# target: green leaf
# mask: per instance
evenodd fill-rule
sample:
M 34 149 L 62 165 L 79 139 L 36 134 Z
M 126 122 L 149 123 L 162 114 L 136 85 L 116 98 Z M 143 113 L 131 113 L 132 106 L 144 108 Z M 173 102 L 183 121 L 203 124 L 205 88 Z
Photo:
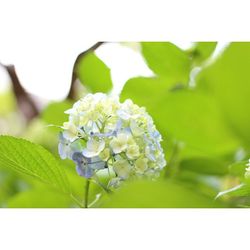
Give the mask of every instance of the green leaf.
M 242 141 L 250 147 L 250 135 L 249 131 L 250 123 L 250 116 L 248 111 L 250 91 L 250 76 L 249 72 L 250 64 L 250 43 L 238 42 L 240 43 L 235 42 L 230 44 L 225 50 L 223 54 L 213 64 L 202 71 L 197 79 L 198 87 L 211 94 L 214 95 L 217 101 L 233 131 L 240 137 Z
M 225 195 L 232 196 L 240 196 L 238 197 L 250 196 L 250 185 L 248 184 L 241 184 L 237 186 L 227 190 L 220 192 L 219 193 L 216 197 L 216 199 L 217 199 Z
M 139 181 L 126 184 L 109 197 L 110 198 L 103 203 L 103 207 L 126 208 L 185 208 L 220 207 L 220 204 L 207 197 L 193 191 L 179 184 L 168 181 L 163 181 L 157 180 L 156 182 L 150 181 Z
M 70 193 L 70 190 L 68 180 L 63 168 L 60 164 L 58 160 L 48 151 L 41 146 L 30 142 L 26 140 L 22 139 L 15 138 L 10 136 L 0 136 L 0 165 L 6 166 L 15 170 L 32 176 L 37 178 L 46 183 L 51 185 L 60 190 L 66 193 Z
M 230 130 L 228 129 L 216 104 L 213 99 L 208 96 L 197 91 L 190 91 L 185 90 L 173 92 L 164 98 L 161 98 L 155 103 L 154 116 L 161 119 L 160 124 L 160 128 L 166 131 L 165 134 L 169 133 L 174 136 L 176 140 L 183 141 L 187 146 L 195 149 L 207 154 L 215 154 L 215 155 L 227 153 L 235 150 L 238 144 Z M 165 121 L 165 124 L 162 122 Z
M 83 56 L 79 62 L 76 67 L 76 72 L 77 76 L 83 85 L 89 89 L 93 92 L 104 92 L 106 93 L 110 91 L 112 87 L 112 82 L 111 78 L 110 69 L 92 52 L 90 52 Z
M 184 142 L 187 147 L 198 152 L 203 155 L 215 155 L 227 153 L 230 153 L 236 149 L 239 143 L 229 128 L 228 128 L 215 100 L 210 96 L 200 91 L 183 89 L 172 91 L 165 90 L 164 81 L 157 79 L 149 79 L 137 78 L 128 81 L 121 94 L 121 99 L 131 98 L 137 105 L 145 106 L 150 115 L 153 117 L 157 127 L 163 135 L 163 140 L 170 137 L 178 141 Z
M 142 53 L 145 58 L 148 65 L 157 75 L 170 79 L 174 83 L 184 83 L 188 82 L 191 66 L 191 62 L 187 54 L 182 50 L 173 44 L 168 42 L 144 42 L 140 45 L 142 45 Z
M 47 149 L 51 152 L 58 152 L 58 136 L 59 130 L 60 128 L 53 126 L 49 126 L 48 128 L 48 124 L 44 122 L 41 119 L 37 118 L 31 121 L 28 125 L 25 130 L 22 134 L 22 138 L 23 138 L 37 144 L 41 145 Z
M 55 192 L 54 190 L 48 189 L 32 189 L 27 191 L 19 193 L 9 199 L 7 203 L 7 207 L 12 208 L 65 208 L 69 207 L 72 203 L 72 201 L 69 196 L 67 196 L 61 193 Z
M 42 112 L 41 116 L 42 120 L 46 122 L 47 124 L 60 125 L 60 127 L 63 123 L 63 122 L 67 121 L 68 117 L 68 115 L 64 113 L 64 112 L 72 107 L 72 103 L 69 101 L 65 101 L 61 102 L 53 102 L 48 105 Z
M 143 77 L 138 77 L 130 79 L 125 83 L 125 84 L 121 93 L 120 97 L 121 101 L 125 101 L 127 99 L 131 99 L 138 105 L 147 107 L 149 110 L 152 105 L 153 105 L 155 100 L 163 94 L 166 93 L 171 85 L 169 81 L 167 79 L 156 77 L 149 78 Z
M 228 173 L 228 169 L 227 165 L 223 162 L 217 159 L 210 158 L 204 157 L 200 157 L 198 158 L 192 158 L 184 159 L 180 164 L 180 169 L 183 170 L 187 170 L 203 174 L 212 175 L 224 175 Z
M 192 59 L 195 63 L 199 65 L 211 56 L 211 55 L 214 51 L 217 45 L 217 42 L 196 42 L 193 48 L 191 49 L 190 54 L 192 58 Z

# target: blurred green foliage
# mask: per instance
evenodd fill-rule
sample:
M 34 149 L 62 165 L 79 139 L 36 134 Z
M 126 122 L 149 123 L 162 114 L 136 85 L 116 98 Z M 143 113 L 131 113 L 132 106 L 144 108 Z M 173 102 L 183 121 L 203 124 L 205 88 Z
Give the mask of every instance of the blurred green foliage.
M 170 79 L 174 83 L 182 82 L 187 83 L 189 78 L 189 74 L 191 65 L 191 61 L 187 53 L 186 53 L 173 44 L 164 42 L 142 42 L 142 53 L 146 60 L 149 67 L 158 75 L 165 78 Z
M 159 180 L 154 182 L 152 181 L 138 181 L 124 187 L 123 187 L 114 194 L 109 197 L 103 204 L 104 207 L 122 207 L 127 208 L 131 207 L 150 208 L 160 208 L 169 207 L 173 208 L 180 207 L 196 208 L 209 207 L 223 207 L 217 202 L 212 200 L 207 197 L 193 191 L 186 187 L 184 187 L 179 183 L 175 183 L 171 181 L 165 181 Z
M 141 53 L 150 69 L 154 72 L 155 76 L 149 78 L 140 76 L 130 79 L 126 82 L 120 96 L 122 102 L 129 97 L 138 105 L 145 106 L 163 137 L 162 143 L 168 164 L 158 179 L 151 181 L 146 180 L 132 181 L 123 184 L 121 188 L 110 194 L 105 193 L 102 188 L 93 182 L 90 186 L 90 207 L 233 207 L 250 207 L 250 182 L 245 176 L 246 161 L 250 158 L 250 120 L 248 100 L 250 93 L 250 43 L 230 43 L 217 58 L 210 60 L 217 46 L 217 42 L 196 42 L 189 50 L 182 50 L 173 43 L 165 42 L 142 42 L 141 47 Z M 36 144 L 13 138 L 0 137 L 0 206 L 5 207 L 79 207 L 84 199 L 84 188 L 86 180 L 76 174 L 74 164 L 69 161 L 61 161 L 57 155 L 57 147 L 58 129 L 47 126 L 52 124 L 60 126 L 68 119 L 64 112 L 72 106 L 72 102 L 67 100 L 50 103 L 44 108 L 39 116 L 26 126 L 20 126 L 21 130 L 16 134 L 8 117 L 9 114 L 15 112 L 16 107 L 12 92 L 0 95 L 0 124 L 9 124 L 8 133 L 29 139 Z M 110 69 L 98 58 L 94 52 L 90 52 L 79 61 L 76 68 L 77 77 L 89 92 L 110 92 L 113 86 L 111 78 Z M 106 183 L 107 179 L 104 175 L 99 177 L 102 183 Z M 2 133 L 7 129 L 0 127 Z M 37 144 L 42 145 L 46 150 Z
M 197 82 L 198 87 L 215 98 L 219 109 L 223 110 L 223 116 L 227 119 L 227 123 L 235 133 L 245 144 L 249 149 L 250 141 L 250 135 L 249 131 L 250 123 L 250 117 L 248 113 L 250 90 L 249 68 L 250 64 L 250 43 L 232 43 L 224 52 L 222 56 L 218 58 L 215 63 L 204 69 L 199 75 Z
M 64 113 L 67 110 L 71 108 L 73 104 L 71 101 L 66 100 L 62 102 L 53 102 L 48 105 L 42 112 L 41 115 L 41 119 L 46 123 L 50 125 L 53 125 L 62 126 L 63 123 L 68 120 L 68 115 Z
M 201 65 L 205 61 L 211 56 L 215 49 L 217 44 L 217 42 L 196 42 L 193 47 L 189 50 L 189 54 L 192 58 L 192 61 L 193 65 L 197 65 L 197 66 Z
M 88 52 L 85 56 L 80 59 L 78 64 L 76 66 L 76 73 L 78 78 L 84 86 L 88 88 L 91 92 L 105 92 L 105 93 L 111 90 L 112 86 L 112 82 L 111 78 L 110 69 L 96 56 L 94 52 Z

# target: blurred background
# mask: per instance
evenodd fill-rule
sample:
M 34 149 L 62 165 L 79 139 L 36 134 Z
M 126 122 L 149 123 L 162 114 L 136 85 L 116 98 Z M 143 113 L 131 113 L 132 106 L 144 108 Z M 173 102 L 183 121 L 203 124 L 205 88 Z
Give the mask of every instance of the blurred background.
M 249 132 L 250 118 L 248 111 L 248 98 L 250 94 L 249 70 L 250 64 L 250 43 L 184 42 L 81 42 L 73 50 L 65 51 L 65 45 L 50 46 L 50 50 L 36 52 L 22 49 L 0 51 L 0 133 L 21 137 L 42 145 L 57 157 L 58 129 L 50 126 L 51 124 L 60 126 L 68 118 L 64 113 L 74 102 L 88 93 L 103 92 L 120 96 L 121 102 L 130 97 L 137 105 L 145 106 L 163 137 L 162 144 L 168 164 L 157 181 L 152 183 L 147 182 L 132 183 L 119 191 L 110 198 L 102 195 L 101 199 L 98 195 L 102 192 L 98 186 L 91 186 L 91 199 L 95 207 L 249 207 L 248 191 L 226 195 L 214 201 L 219 192 L 240 185 L 244 179 L 245 166 L 250 154 L 250 136 Z M 69 197 L 28 176 L 13 171 L 0 165 L 0 207 L 76 207 Z M 74 165 L 68 161 L 63 161 L 76 197 L 83 197 L 84 179 L 76 175 Z

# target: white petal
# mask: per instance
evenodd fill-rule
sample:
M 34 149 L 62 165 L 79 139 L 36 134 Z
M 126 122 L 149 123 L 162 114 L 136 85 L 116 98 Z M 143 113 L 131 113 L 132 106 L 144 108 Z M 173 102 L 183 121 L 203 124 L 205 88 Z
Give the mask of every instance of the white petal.
M 117 115 L 121 118 L 125 120 L 127 120 L 131 117 L 130 114 L 123 110 L 118 110 L 117 113 Z
M 82 152 L 83 155 L 88 158 L 91 158 L 95 156 L 98 156 L 99 152 L 91 151 L 87 150 L 89 149 L 84 149 Z

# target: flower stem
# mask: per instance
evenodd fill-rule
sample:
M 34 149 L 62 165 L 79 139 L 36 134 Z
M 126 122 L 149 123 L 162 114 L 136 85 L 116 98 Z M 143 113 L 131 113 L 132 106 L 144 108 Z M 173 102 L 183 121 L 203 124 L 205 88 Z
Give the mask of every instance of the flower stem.
M 85 200 L 84 204 L 85 208 L 88 208 L 88 201 L 89 191 L 90 181 L 91 180 L 87 179 L 85 189 L 85 195 L 84 200 Z

